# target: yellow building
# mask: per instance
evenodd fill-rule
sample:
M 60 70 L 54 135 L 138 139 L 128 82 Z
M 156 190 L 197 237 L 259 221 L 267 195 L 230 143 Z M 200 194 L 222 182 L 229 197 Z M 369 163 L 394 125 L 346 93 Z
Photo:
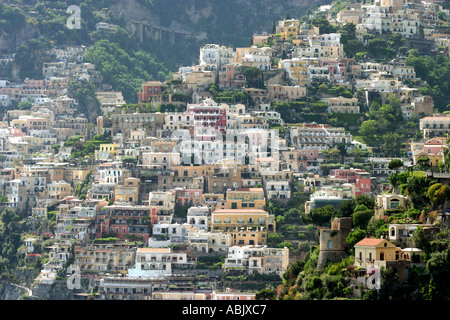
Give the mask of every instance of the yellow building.
M 268 231 L 264 227 L 258 228 L 247 227 L 247 228 L 242 227 L 236 229 L 230 233 L 231 239 L 231 245 L 236 246 L 244 246 L 251 245 L 249 246 L 258 245 L 267 245 L 267 239 Z
M 103 160 L 114 159 L 114 157 L 118 155 L 118 149 L 119 145 L 117 144 L 100 144 L 99 148 L 100 149 L 95 151 L 95 160 Z
M 140 179 L 131 177 L 124 179 L 123 185 L 116 185 L 114 193 L 115 197 L 115 203 L 124 202 L 128 203 L 133 205 L 138 204 L 139 196 L 139 185 Z
M 265 202 L 264 192 L 263 188 L 237 188 L 236 190 L 232 190 L 226 192 L 226 198 L 225 209 L 245 209 L 250 208 L 263 209 L 265 205 L 266 201 Z
M 298 30 L 299 30 L 297 26 L 288 26 L 284 28 L 284 29 L 281 33 L 281 38 L 283 38 L 285 40 L 296 38 L 297 34 L 298 34 Z
M 362 268 L 366 269 L 371 266 L 379 268 L 383 266 L 386 267 L 386 261 L 395 261 L 399 260 L 401 248 L 397 247 L 390 242 L 384 239 L 365 238 L 354 245 L 355 251 L 355 260 L 354 265 Z
M 212 213 L 214 211 L 218 208 L 224 209 L 225 204 L 224 195 L 221 193 L 203 193 L 201 197 L 201 205 L 203 206 L 207 206 Z
M 310 84 L 308 68 L 309 64 L 309 59 L 302 59 L 294 58 L 292 59 L 280 60 L 278 66 L 280 69 L 284 69 L 290 78 L 294 80 L 300 86 L 305 86 Z
M 275 216 L 262 209 L 218 209 L 213 211 L 211 215 L 211 231 L 215 231 L 219 230 L 224 231 L 230 231 L 234 230 L 239 227 L 262 227 L 266 228 L 269 233 L 276 230 Z
M 53 200 L 61 200 L 68 196 L 72 195 L 72 188 L 69 183 L 63 180 L 59 180 L 61 181 L 55 181 L 47 185 L 47 198 Z

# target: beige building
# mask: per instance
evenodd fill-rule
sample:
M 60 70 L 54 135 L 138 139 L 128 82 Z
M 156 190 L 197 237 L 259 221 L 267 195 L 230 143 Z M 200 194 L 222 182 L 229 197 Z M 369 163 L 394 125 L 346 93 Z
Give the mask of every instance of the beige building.
M 238 188 L 234 190 L 230 190 L 226 192 L 226 198 L 225 209 L 243 209 L 250 208 L 263 209 L 265 205 L 265 201 L 264 192 L 263 188 Z
M 328 101 L 328 112 L 331 113 L 360 113 L 360 108 L 358 104 L 358 99 L 356 98 L 346 98 L 339 96 L 341 97 L 337 97 L 329 98 Z
M 276 273 L 280 275 L 286 271 L 289 264 L 289 248 L 271 248 L 264 246 L 233 246 L 229 248 L 227 259 L 226 257 L 223 270 L 234 269 L 238 269 L 247 274 L 272 274 Z
M 134 262 L 136 248 L 130 248 L 130 243 L 121 242 L 119 243 L 96 243 L 86 246 L 76 246 L 74 250 L 75 257 L 74 264 L 79 267 L 82 272 L 93 272 L 103 274 L 107 272 L 112 273 L 120 273 L 127 274 L 127 268 L 131 266 Z
M 47 185 L 47 198 L 57 202 L 58 201 L 62 200 L 66 197 L 72 195 L 72 189 L 71 185 L 67 182 L 63 180 L 59 180 L 61 181 L 56 181 L 51 183 Z
M 170 170 L 174 166 L 179 166 L 181 162 L 180 157 L 180 153 L 174 152 L 142 152 L 142 164 L 143 168 L 165 170 Z
M 251 227 L 241 227 L 236 229 L 230 233 L 231 241 L 231 245 L 236 246 L 245 246 L 266 245 L 267 243 L 267 238 L 268 234 L 267 230 L 263 227 L 259 227 L 255 228 Z
M 355 266 L 360 267 L 366 269 L 372 266 L 379 268 L 383 266 L 386 267 L 386 261 L 397 261 L 400 257 L 400 253 L 401 249 L 385 239 L 381 239 L 365 238 L 354 245 L 355 251 Z
M 406 196 L 399 195 L 393 194 L 382 194 L 377 196 L 376 200 L 375 211 L 375 217 L 379 219 L 383 218 L 384 213 L 385 215 L 385 210 L 389 210 L 396 209 L 400 207 L 401 207 L 405 208 L 406 202 L 410 199 Z
M 127 203 L 133 205 L 138 204 L 139 198 L 139 189 L 140 179 L 131 177 L 127 177 L 129 178 L 125 178 L 123 184 L 116 185 L 114 189 L 114 199 L 115 203 Z
M 284 86 L 280 84 L 270 84 L 267 86 L 268 94 L 270 101 L 294 101 L 302 97 L 306 96 L 306 87 L 302 86 Z
M 224 231 L 232 231 L 239 227 L 264 227 L 267 231 L 271 232 L 276 230 L 276 225 L 275 216 L 264 210 L 258 209 L 217 209 L 211 213 L 211 231 L 215 231 L 219 230 Z

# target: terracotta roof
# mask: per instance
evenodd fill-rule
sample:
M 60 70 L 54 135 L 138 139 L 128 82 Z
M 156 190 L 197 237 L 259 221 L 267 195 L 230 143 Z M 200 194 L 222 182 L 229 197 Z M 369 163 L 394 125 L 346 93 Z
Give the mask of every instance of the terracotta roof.
M 375 246 L 384 241 L 384 239 L 368 238 L 366 238 L 362 240 L 355 244 L 355 246 Z

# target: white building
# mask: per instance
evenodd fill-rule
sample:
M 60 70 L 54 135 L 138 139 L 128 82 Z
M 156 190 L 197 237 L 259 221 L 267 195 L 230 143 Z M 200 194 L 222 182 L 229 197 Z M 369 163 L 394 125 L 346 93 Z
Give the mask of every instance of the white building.
M 233 55 L 234 53 L 232 48 L 229 48 L 215 44 L 208 44 L 200 48 L 200 53 L 199 62 L 200 66 L 204 66 L 206 70 L 218 72 L 221 66 L 233 63 Z
M 128 269 L 128 275 L 131 279 L 132 277 L 151 278 L 162 278 L 172 274 L 172 265 L 179 265 L 188 264 L 187 255 L 186 253 L 173 253 L 171 248 L 138 248 L 136 252 L 135 267 Z
M 276 273 L 281 275 L 286 271 L 289 264 L 289 249 L 285 247 L 283 248 L 270 248 L 266 246 L 233 246 L 229 248 L 227 257 L 224 264 L 224 269 L 239 269 L 249 274 L 253 274 L 257 273 L 262 274 L 271 274 Z
M 187 216 L 187 223 L 193 226 L 194 227 L 205 230 L 208 230 L 209 226 L 208 220 L 209 214 L 209 209 L 207 206 L 199 207 L 201 206 L 197 207 L 192 207 L 188 209 Z

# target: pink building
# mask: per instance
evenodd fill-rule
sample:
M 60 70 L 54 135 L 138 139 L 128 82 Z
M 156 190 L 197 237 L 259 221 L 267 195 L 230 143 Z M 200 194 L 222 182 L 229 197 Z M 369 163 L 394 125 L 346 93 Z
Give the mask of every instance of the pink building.
M 175 188 L 175 199 L 176 205 L 182 206 L 187 205 L 196 206 L 200 206 L 201 204 L 201 200 L 203 192 L 203 189 L 182 189 L 177 188 L 176 190 Z
M 352 169 L 338 169 L 330 170 L 330 177 L 332 177 L 346 180 L 349 183 L 354 184 L 356 188 L 355 192 L 355 196 L 362 194 L 369 194 L 371 191 L 371 178 L 369 173 L 364 170 L 360 169 L 356 169 L 350 168 Z
M 208 102 L 208 103 L 188 105 L 188 112 L 194 116 L 194 122 L 195 132 L 194 134 L 197 140 L 206 141 L 214 141 L 217 135 L 218 134 L 226 133 L 226 127 L 227 123 L 226 118 L 226 112 L 225 108 L 213 102 L 212 103 Z
M 434 137 L 424 143 L 424 149 L 423 151 L 431 155 L 435 155 L 439 154 L 443 151 L 446 139 L 446 137 Z

